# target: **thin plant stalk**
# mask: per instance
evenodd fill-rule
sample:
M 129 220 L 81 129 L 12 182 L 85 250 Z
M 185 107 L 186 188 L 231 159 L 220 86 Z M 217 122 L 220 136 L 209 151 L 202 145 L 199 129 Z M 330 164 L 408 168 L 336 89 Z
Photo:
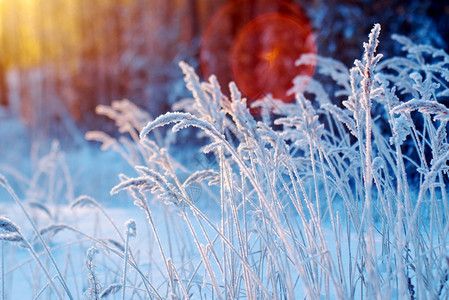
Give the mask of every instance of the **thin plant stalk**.
M 136 223 L 132 218 L 125 223 L 126 229 L 126 234 L 125 249 L 124 256 L 123 275 L 123 279 L 122 296 L 122 300 L 125 300 L 125 293 L 127 270 L 128 261 L 129 245 L 129 241 L 130 237 L 135 237 L 137 233 L 136 230 Z
M 94 198 L 84 195 L 83 195 L 75 199 L 75 200 L 71 205 L 72 208 L 78 204 L 80 200 L 81 201 L 87 201 L 90 203 L 102 213 L 113 227 L 115 231 L 122 241 L 125 243 L 125 239 L 115 223 L 111 217 L 106 211 Z M 150 294 L 150 290 L 149 289 L 147 280 L 143 275 L 143 274 L 139 272 L 139 274 L 141 277 L 148 294 Z M 129 257 L 134 264 L 137 265 L 136 261 L 130 248 L 129 251 Z
M 4 259 L 4 242 L 2 239 L 1 244 L 1 269 L 2 287 L 2 300 L 5 300 L 5 276 Z
M 123 266 L 122 291 L 122 300 L 125 300 L 125 293 L 126 281 L 127 271 L 129 246 L 129 234 L 127 231 L 125 245 L 124 261 Z
M 49 257 L 59 276 L 59 279 L 62 285 L 70 300 L 73 300 L 73 297 L 61 272 L 55 260 L 43 238 L 40 233 L 24 206 L 22 202 L 9 184 L 4 176 L 0 174 L 0 185 L 3 185 L 8 192 L 19 206 L 31 225 L 35 233 L 39 239 L 42 245 L 46 251 Z M 35 253 L 32 247 L 31 250 Z
M 49 284 L 50 283 L 46 283 L 38 292 L 33 298 L 33 300 L 39 299 L 39 298 L 45 291 L 48 288 Z M 55 277 L 53 277 L 53 280 L 57 278 Z
M 19 233 L 21 236 L 27 248 L 46 276 L 49 281 L 49 282 L 59 299 L 64 299 L 60 292 L 54 283 L 54 278 L 52 278 L 50 274 L 39 257 L 30 243 L 21 233 Z
M 112 247 L 108 246 L 105 242 L 101 240 L 91 236 L 75 228 L 68 225 L 64 225 L 65 227 L 66 228 L 81 235 L 94 242 L 100 245 L 109 251 L 124 259 L 124 253 Z M 129 260 L 128 262 L 140 276 L 143 280 L 145 284 L 149 286 L 153 291 L 153 292 L 157 299 L 163 299 L 163 297 L 159 294 L 157 290 L 151 283 L 148 279 L 142 272 L 135 261 Z

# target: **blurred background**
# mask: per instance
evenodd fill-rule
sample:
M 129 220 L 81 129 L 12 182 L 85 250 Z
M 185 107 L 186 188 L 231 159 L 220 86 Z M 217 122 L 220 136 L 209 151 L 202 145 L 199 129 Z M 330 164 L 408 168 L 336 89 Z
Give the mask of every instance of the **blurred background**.
M 33 139 L 54 138 L 70 141 L 74 132 L 98 129 L 113 132 L 113 125 L 95 115 L 94 109 L 97 104 L 109 104 L 113 100 L 126 98 L 149 111 L 154 117 L 169 110 L 171 105 L 178 100 L 189 95 L 184 87 L 183 76 L 177 64 L 182 59 L 200 71 L 201 51 L 205 34 L 213 22 L 239 23 L 239 4 L 234 6 L 231 21 L 217 20 L 217 13 L 230 5 L 227 0 L 0 0 L 0 131 L 8 131 L 11 123 L 6 120 L 13 118 L 20 119 Z M 326 1 L 284 0 L 282 5 L 288 5 L 300 8 L 308 19 L 314 35 L 317 54 L 336 58 L 349 66 L 363 54 L 362 42 L 367 40 L 367 36 L 375 22 L 382 25 L 381 40 L 379 51 L 388 57 L 399 54 L 401 49 L 389 39 L 392 33 L 404 34 L 418 43 L 427 43 L 448 50 L 449 33 L 449 4 L 439 1 L 358 0 Z M 217 50 L 207 53 L 216 59 L 226 61 L 226 51 Z M 234 32 L 225 38 L 233 40 L 238 33 Z

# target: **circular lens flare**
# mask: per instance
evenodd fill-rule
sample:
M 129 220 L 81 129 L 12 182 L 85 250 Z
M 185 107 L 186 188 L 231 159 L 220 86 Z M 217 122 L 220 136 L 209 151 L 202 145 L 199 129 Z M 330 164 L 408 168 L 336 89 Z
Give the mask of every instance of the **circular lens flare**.
M 259 99 L 270 93 L 274 98 L 292 102 L 293 96 L 287 97 L 287 92 L 292 86 L 292 81 L 295 76 L 300 75 L 313 76 L 314 66 L 301 66 L 295 67 L 295 63 L 300 54 L 314 52 L 315 48 L 313 37 L 303 25 L 287 15 L 278 13 L 269 13 L 256 18 L 245 26 L 239 33 L 234 42 L 231 53 L 231 66 L 234 79 L 244 95 L 251 99 Z
M 259 99 L 268 94 L 287 102 L 293 101 L 293 96 L 286 96 L 287 92 L 292 86 L 292 81 L 295 76 L 300 75 L 312 76 L 315 68 L 314 62 L 307 66 L 301 66 L 295 67 L 294 62 L 304 53 L 316 53 L 316 45 L 313 31 L 310 22 L 305 14 L 299 6 L 281 1 L 271 0 L 236 0 L 228 3 L 219 10 L 209 24 L 203 38 L 200 56 L 200 68 L 203 76 L 208 77 L 215 73 L 223 91 L 227 91 L 227 86 L 230 81 L 235 81 L 249 102 Z

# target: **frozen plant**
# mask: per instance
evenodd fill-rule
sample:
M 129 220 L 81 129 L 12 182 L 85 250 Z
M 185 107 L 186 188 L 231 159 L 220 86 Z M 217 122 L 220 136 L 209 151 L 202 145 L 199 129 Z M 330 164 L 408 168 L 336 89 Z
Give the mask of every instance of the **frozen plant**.
M 140 203 L 148 190 L 165 202 L 181 207 L 180 213 L 193 234 L 206 276 L 211 283 L 211 292 L 219 298 L 295 297 L 303 291 L 308 298 L 315 299 L 321 297 L 347 299 L 356 297 L 383 298 L 419 297 L 426 298 L 438 297 L 447 292 L 444 277 L 447 272 L 440 264 L 447 256 L 447 223 L 448 206 L 446 193 L 448 149 L 446 134 L 448 109 L 437 100 L 447 96 L 448 54 L 426 46 L 416 46 L 404 38 L 394 37 L 406 45 L 407 57 L 382 60 L 381 54 L 376 54 L 381 25 L 375 25 L 364 48 L 364 56 L 350 71 L 334 60 L 317 57 L 318 71 L 335 81 L 335 94 L 329 94 L 319 82 L 312 80 L 305 91 L 301 90 L 303 78 L 297 78 L 291 91 L 296 93 L 296 103 L 284 103 L 268 98 L 254 104 L 279 116 L 273 123 L 283 127 L 282 131 L 273 130 L 270 123 L 255 120 L 248 110 L 245 99 L 234 84 L 230 83 L 231 99 L 223 95 L 214 76 L 202 83 L 189 65 L 181 63 L 188 87 L 194 96 L 193 100 L 185 100 L 176 108 L 185 108 L 187 112 L 170 112 L 151 121 L 140 132 L 141 144 L 148 144 L 147 134 L 160 127 L 173 124 L 173 132 L 189 127 L 199 128 L 211 140 L 202 150 L 216 155 L 221 219 L 217 224 L 195 205 L 180 183 L 172 184 L 165 178 L 174 170 L 137 167 L 140 177 L 124 179 L 112 192 L 128 188 Z M 421 174 L 416 189 L 409 168 Z M 310 55 L 298 59 L 298 64 L 309 64 Z M 203 224 L 199 232 L 194 231 L 193 221 Z M 335 97 L 344 97 L 343 106 L 336 105 Z M 207 252 L 199 233 L 204 235 Z M 172 276 L 167 266 L 167 276 Z
M 406 56 L 383 59 L 377 50 L 380 26 L 375 24 L 364 46 L 364 55 L 349 70 L 337 61 L 317 56 L 304 55 L 297 61 L 299 65 L 317 61 L 317 72 L 330 80 L 326 82 L 297 76 L 290 92 L 295 94 L 295 103 L 285 103 L 268 96 L 253 103 L 262 113 L 260 120 L 251 115 L 245 98 L 234 83 L 229 84 L 230 98 L 226 97 L 214 76 L 203 82 L 189 65 L 180 62 L 187 86 L 194 97 L 175 104 L 176 110 L 153 119 L 127 100 L 113 102 L 112 107 L 102 106 L 97 111 L 115 120 L 121 134 L 117 139 L 100 132 L 89 132 L 86 137 L 119 152 L 135 171 L 133 175 L 119 174 L 120 182 L 110 192 L 114 195 L 127 190 L 137 207 L 143 211 L 149 226 L 149 246 L 138 244 L 145 231 L 136 232 L 134 220 L 127 221 L 124 235 L 98 201 L 83 195 L 73 202 L 71 209 L 91 208 L 91 212 L 100 212 L 113 228 L 117 238 L 97 237 L 77 229 L 73 225 L 54 224 L 40 230 L 35 228 L 36 239 L 45 247 L 43 236 L 65 229 L 95 245 L 105 257 L 116 263 L 117 268 L 94 269 L 93 253 L 88 258 L 91 278 L 89 294 L 91 298 L 114 297 L 121 290 L 121 298 L 182 299 L 206 298 L 211 299 L 436 299 L 449 297 L 448 223 L 449 205 L 447 197 L 449 148 L 447 136 L 449 110 L 444 104 L 449 94 L 449 56 L 444 52 L 425 45 L 416 45 L 404 37 L 394 36 L 403 46 Z M 207 141 L 200 150 L 214 158 L 215 165 L 189 170 L 178 162 L 180 157 L 193 152 L 182 149 L 181 154 L 169 150 L 175 137 L 161 127 L 169 126 L 174 133 L 193 127 Z M 188 189 L 193 183 L 201 186 L 203 192 L 198 200 Z M 22 205 L 4 178 L 0 176 L 0 183 L 7 188 L 18 204 Z M 8 219 L 2 219 L 1 226 L 11 231 L 17 231 Z M 0 236 L 11 242 L 21 237 L 12 232 Z M 98 282 L 101 274 L 108 284 L 101 292 Z M 54 294 L 61 293 L 58 286 L 53 286 Z M 305 79 L 310 82 L 303 91 Z

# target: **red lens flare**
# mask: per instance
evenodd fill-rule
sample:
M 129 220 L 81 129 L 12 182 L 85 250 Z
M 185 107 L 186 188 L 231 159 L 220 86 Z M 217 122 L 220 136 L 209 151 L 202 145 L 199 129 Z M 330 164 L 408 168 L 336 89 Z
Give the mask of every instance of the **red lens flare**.
M 270 0 L 236 0 L 228 3 L 219 10 L 210 23 L 204 36 L 200 56 L 200 66 L 202 74 L 205 78 L 215 73 L 220 84 L 225 92 L 230 81 L 235 81 L 249 102 L 259 99 L 269 94 L 278 99 L 288 102 L 293 101 L 294 97 L 285 95 L 292 86 L 292 81 L 295 76 L 300 75 L 312 76 L 315 68 L 314 62 L 309 66 L 303 66 L 295 67 L 294 62 L 304 53 L 316 53 L 316 44 L 313 31 L 309 20 L 299 6 L 280 1 Z

